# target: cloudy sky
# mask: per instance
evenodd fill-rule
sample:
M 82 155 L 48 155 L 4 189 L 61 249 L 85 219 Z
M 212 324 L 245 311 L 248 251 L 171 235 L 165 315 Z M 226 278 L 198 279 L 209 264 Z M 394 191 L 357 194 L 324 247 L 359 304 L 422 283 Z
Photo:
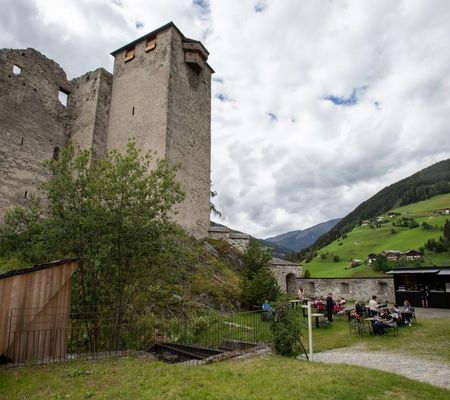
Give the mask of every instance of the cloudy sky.
M 209 61 L 217 73 L 213 76 L 212 121 L 212 182 L 218 195 L 215 199 L 216 206 L 223 214 L 222 223 L 260 237 L 306 228 L 329 219 L 343 216 L 382 188 L 450 155 L 450 1 L 446 0 L 333 0 L 11 0 L 0 0 L 0 47 L 17 48 L 34 47 L 59 63 L 71 78 L 101 66 L 112 71 L 111 51 L 171 20 L 189 37 L 202 40 L 211 53 Z

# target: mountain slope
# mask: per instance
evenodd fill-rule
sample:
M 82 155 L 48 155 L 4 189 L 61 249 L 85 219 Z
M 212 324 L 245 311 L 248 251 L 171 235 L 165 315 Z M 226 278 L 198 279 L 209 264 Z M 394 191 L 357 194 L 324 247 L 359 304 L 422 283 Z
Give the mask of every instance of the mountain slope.
M 315 251 L 329 244 L 345 233 L 350 231 L 363 220 L 373 218 L 380 214 L 384 213 L 395 207 L 406 205 L 419 201 L 428 199 L 435 195 L 450 192 L 450 158 L 449 159 L 436 163 L 410 176 L 383 189 L 366 201 L 361 204 L 354 210 L 346 216 L 328 232 L 323 235 L 311 246 L 302 251 L 301 255 Z
M 439 215 L 433 211 L 450 208 L 450 193 L 435 196 L 429 199 L 391 210 L 401 215 L 371 224 L 358 226 L 343 236 L 317 251 L 316 256 L 309 262 L 305 262 L 304 267 L 308 269 L 313 277 L 338 277 L 379 276 L 384 274 L 375 271 L 366 264 L 346 270 L 350 259 L 359 259 L 366 263 L 369 253 L 379 254 L 384 250 L 395 250 L 406 251 L 410 249 L 419 250 L 428 239 L 437 239 L 443 234 L 442 228 L 446 220 L 450 219 L 450 215 Z M 450 256 L 449 252 L 435 253 L 424 249 L 424 260 L 419 264 L 425 266 L 450 266 Z M 417 222 L 418 226 L 414 228 L 400 226 L 401 218 L 412 218 Z M 404 266 L 414 265 L 418 262 L 412 262 L 412 264 L 405 263 Z
M 285 233 L 272 237 L 264 239 L 267 242 L 273 243 L 273 244 L 287 248 L 293 251 L 299 251 L 306 247 L 307 247 L 314 243 L 319 237 L 327 232 L 337 224 L 342 218 L 335 219 L 324 222 L 303 230 L 298 230 L 292 231 Z

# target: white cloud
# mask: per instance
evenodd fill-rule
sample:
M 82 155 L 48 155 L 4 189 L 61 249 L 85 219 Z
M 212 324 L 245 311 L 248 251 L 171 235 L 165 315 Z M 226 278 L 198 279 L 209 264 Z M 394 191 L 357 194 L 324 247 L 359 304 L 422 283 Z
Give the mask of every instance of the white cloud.
M 224 216 L 222 223 L 258 236 L 268 236 L 290 230 L 302 228 L 345 214 L 382 188 L 432 163 L 450 156 L 448 127 L 450 123 L 450 53 L 447 42 L 450 35 L 450 4 L 447 0 L 369 1 L 287 0 L 168 1 L 160 0 L 67 0 L 63 3 L 56 0 L 0 0 L 0 47 L 35 47 L 61 64 L 71 78 L 101 66 L 111 69 L 112 60 L 108 52 L 172 19 L 187 36 L 202 40 L 211 53 L 209 62 L 217 72 L 213 83 L 212 114 L 212 180 L 219 195 L 214 199 Z M 326 96 L 349 99 L 354 92 L 358 103 L 351 105 L 334 105 Z

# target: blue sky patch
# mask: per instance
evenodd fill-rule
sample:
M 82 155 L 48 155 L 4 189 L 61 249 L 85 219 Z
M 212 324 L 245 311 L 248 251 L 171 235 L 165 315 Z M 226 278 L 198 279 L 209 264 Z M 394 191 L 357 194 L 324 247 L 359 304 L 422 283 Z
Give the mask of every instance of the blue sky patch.
M 259 13 L 265 10 L 267 6 L 265 2 L 266 1 L 259 1 L 254 7 L 255 12 L 258 13 Z
M 356 104 L 358 104 L 359 98 L 358 98 L 367 88 L 367 86 L 361 86 L 363 87 L 353 89 L 351 94 L 349 97 L 330 95 L 329 95 L 323 98 L 330 101 L 334 104 L 337 105 L 348 106 L 352 106 Z
M 222 93 L 219 93 L 214 96 L 222 102 L 232 101 L 233 100 L 226 95 Z
M 276 115 L 277 114 L 271 113 L 273 112 L 270 112 L 266 113 L 269 117 L 272 122 L 276 122 L 278 119 Z
M 197 6 L 201 8 L 206 11 L 207 10 L 209 9 L 209 0 L 193 0 L 194 7 L 195 6 Z

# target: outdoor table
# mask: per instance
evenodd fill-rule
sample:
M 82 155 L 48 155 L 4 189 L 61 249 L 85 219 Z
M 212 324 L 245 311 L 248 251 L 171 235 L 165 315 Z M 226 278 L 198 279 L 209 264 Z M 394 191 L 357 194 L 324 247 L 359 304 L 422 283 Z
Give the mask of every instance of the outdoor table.
M 319 319 L 322 317 L 324 317 L 324 314 L 320 313 L 314 313 L 310 315 L 314 317 L 315 317 L 316 321 L 316 327 L 319 328 Z
M 308 305 L 303 305 L 301 306 L 302 310 L 302 314 L 305 319 L 307 316 L 305 310 L 309 309 L 308 308 Z
M 289 302 L 292 306 L 294 308 L 298 306 L 300 303 L 301 305 L 301 300 L 296 299 L 294 300 L 289 300 Z

